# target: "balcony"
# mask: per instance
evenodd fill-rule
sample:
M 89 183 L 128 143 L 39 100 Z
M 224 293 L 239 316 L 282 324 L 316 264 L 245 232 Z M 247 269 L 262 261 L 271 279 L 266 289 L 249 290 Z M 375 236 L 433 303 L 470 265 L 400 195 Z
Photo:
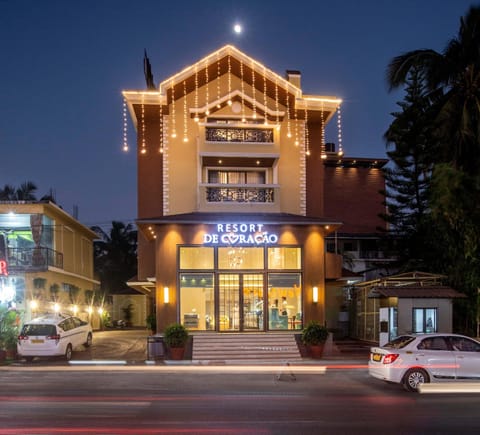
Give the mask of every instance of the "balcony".
M 212 183 L 199 186 L 200 211 L 241 211 L 270 212 L 279 212 L 279 185 L 240 185 L 210 184 Z
M 52 249 L 44 247 L 40 247 L 36 248 L 8 248 L 8 264 L 9 270 L 26 272 L 31 271 L 43 271 L 48 270 L 49 267 L 53 267 L 63 269 L 63 254 Z
M 245 143 L 273 143 L 274 139 L 273 128 L 264 129 L 266 128 L 245 128 L 223 127 L 206 127 L 206 141 L 213 142 L 222 142 Z

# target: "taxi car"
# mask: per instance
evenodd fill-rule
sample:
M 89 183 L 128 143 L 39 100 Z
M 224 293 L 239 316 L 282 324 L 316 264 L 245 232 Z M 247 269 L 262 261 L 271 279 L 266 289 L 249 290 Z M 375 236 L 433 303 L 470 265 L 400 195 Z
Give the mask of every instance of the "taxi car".
M 386 381 L 400 384 L 408 391 L 417 392 L 421 383 L 449 381 L 475 380 L 480 381 L 480 342 L 463 335 L 444 333 L 436 333 L 434 334 L 421 334 L 403 335 L 398 337 L 381 347 L 371 347 L 368 368 L 370 376 Z
M 53 356 L 65 356 L 67 361 L 71 359 L 73 350 L 82 345 L 86 347 L 91 346 L 93 337 L 92 328 L 90 324 L 74 316 L 56 314 L 39 317 L 25 323 L 22 328 L 17 340 L 17 354 L 30 362 L 34 357 Z

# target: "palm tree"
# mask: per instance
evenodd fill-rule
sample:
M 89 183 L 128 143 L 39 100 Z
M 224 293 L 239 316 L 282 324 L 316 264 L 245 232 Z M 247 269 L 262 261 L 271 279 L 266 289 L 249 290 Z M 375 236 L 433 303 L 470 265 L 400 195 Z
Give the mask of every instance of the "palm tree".
M 387 70 L 387 80 L 391 90 L 406 84 L 409 75 L 415 67 L 422 72 L 432 107 L 437 134 L 436 138 L 439 143 L 441 153 L 440 157 L 442 161 L 451 163 L 456 168 L 471 174 L 477 174 L 480 169 L 480 6 L 472 6 L 465 16 L 461 18 L 459 31 L 457 36 L 449 41 L 442 53 L 429 49 L 423 49 L 410 51 L 394 58 L 390 63 Z
M 6 184 L 3 189 L 0 189 L 0 200 L 9 200 L 16 201 L 14 200 L 27 201 L 35 201 L 36 199 L 35 192 L 37 188 L 36 184 L 30 181 L 25 181 L 17 188 L 11 185 Z

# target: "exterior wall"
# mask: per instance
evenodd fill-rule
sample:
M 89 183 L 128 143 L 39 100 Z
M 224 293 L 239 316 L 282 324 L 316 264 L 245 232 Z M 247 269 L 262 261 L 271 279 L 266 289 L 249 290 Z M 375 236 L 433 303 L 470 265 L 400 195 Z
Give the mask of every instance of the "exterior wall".
M 433 298 L 425 299 L 420 299 L 418 298 L 412 299 L 403 298 L 398 300 L 398 334 L 412 333 L 412 318 L 413 308 L 437 308 L 438 332 L 447 333 L 452 333 L 452 301 L 449 299 L 437 299 Z
M 361 234 L 378 232 L 377 227 L 386 228 L 386 222 L 378 216 L 379 213 L 384 213 L 383 198 L 379 191 L 384 189 L 384 180 L 381 170 L 376 168 L 357 168 L 325 167 L 324 188 L 324 211 L 326 216 L 333 216 L 344 224 L 340 232 Z
M 306 178 L 306 212 L 307 216 L 316 217 L 333 217 L 341 222 L 341 218 L 333 214 L 325 213 L 325 199 L 324 189 L 325 175 L 325 169 L 324 162 L 321 157 L 321 124 L 315 123 L 309 123 L 310 149 L 310 155 L 306 160 L 306 167 L 307 171 Z
M 167 224 L 157 226 L 156 261 L 156 273 L 157 323 L 157 330 L 162 331 L 168 324 L 179 321 L 179 317 L 177 278 L 177 246 L 185 244 L 203 244 L 203 237 L 212 227 L 208 225 L 185 225 Z M 275 231 L 279 236 L 278 245 L 298 245 L 303 247 L 303 307 L 304 323 L 314 319 L 324 322 L 325 296 L 324 235 L 320 226 L 290 226 L 286 225 L 276 226 L 265 224 L 265 228 Z M 319 290 L 319 298 L 318 303 L 313 303 L 312 289 L 316 285 Z M 169 287 L 169 304 L 163 303 L 163 287 Z

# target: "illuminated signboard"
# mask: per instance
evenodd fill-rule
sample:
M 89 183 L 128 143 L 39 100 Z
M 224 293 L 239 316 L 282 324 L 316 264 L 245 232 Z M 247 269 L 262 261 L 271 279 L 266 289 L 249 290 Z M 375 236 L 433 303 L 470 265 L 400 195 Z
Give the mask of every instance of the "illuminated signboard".
M 255 245 L 276 244 L 278 241 L 278 235 L 264 230 L 264 224 L 244 223 L 229 223 L 225 224 L 217 224 L 214 232 L 204 234 L 203 243 L 206 244 L 244 245 Z
M 5 260 L 0 260 L 0 276 L 8 276 L 8 272 L 7 261 Z

